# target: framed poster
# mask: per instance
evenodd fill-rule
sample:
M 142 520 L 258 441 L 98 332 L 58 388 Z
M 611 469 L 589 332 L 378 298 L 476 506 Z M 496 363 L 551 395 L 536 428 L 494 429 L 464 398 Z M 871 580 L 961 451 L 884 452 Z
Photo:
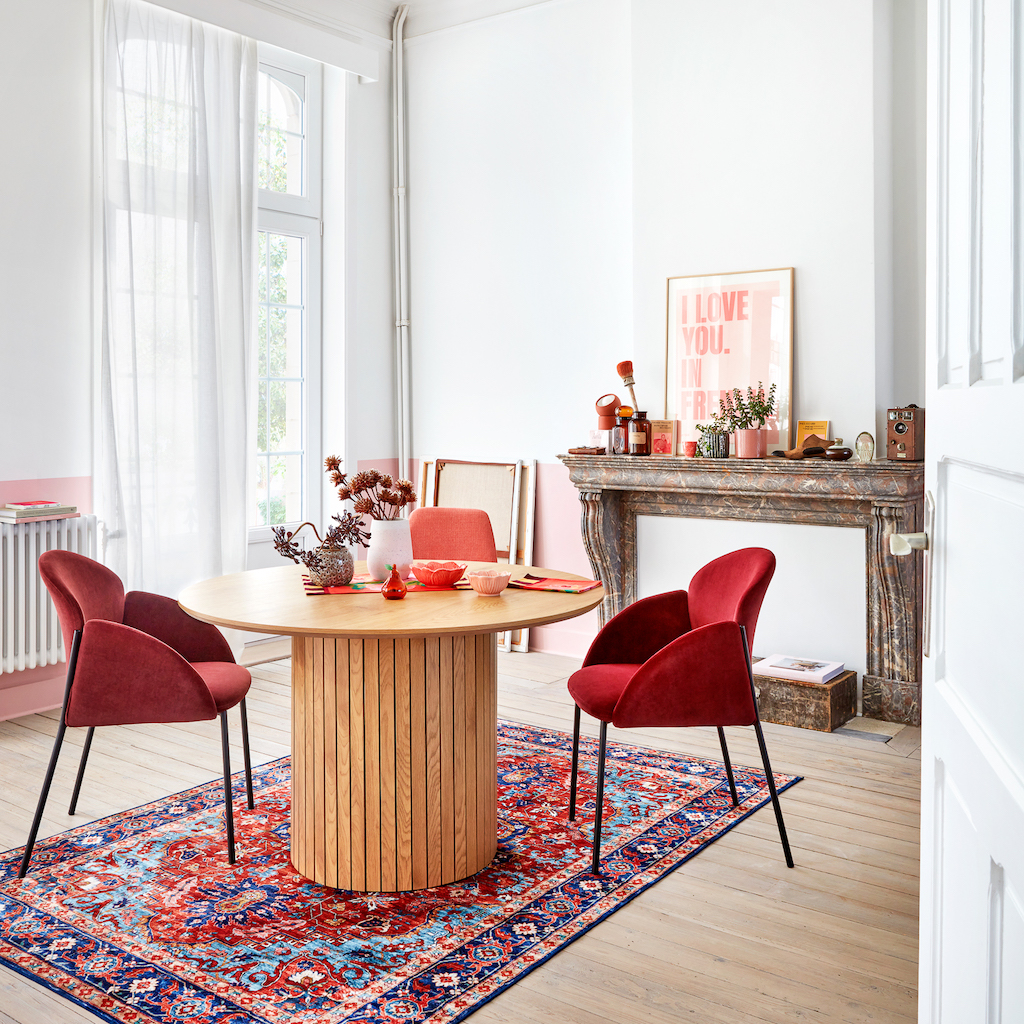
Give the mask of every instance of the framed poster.
M 719 412 L 719 400 L 724 392 L 739 388 L 776 385 L 776 414 L 766 422 L 768 448 L 790 448 L 791 418 L 794 268 L 779 269 L 669 278 L 667 284 L 667 326 L 665 419 L 677 420 L 677 454 L 686 441 L 699 440 L 696 423 L 707 423 Z

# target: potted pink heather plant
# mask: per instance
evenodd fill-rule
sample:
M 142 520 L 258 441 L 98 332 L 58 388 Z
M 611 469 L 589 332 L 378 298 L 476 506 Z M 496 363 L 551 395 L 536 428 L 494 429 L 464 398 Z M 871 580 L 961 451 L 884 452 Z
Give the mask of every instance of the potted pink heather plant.
M 772 384 L 767 393 L 760 381 L 756 390 L 748 386 L 744 392 L 738 388 L 726 393 L 720 401 L 721 415 L 727 419 L 734 434 L 736 457 L 741 458 L 759 458 L 767 456 L 767 441 L 765 423 L 775 412 L 775 397 L 776 385 Z

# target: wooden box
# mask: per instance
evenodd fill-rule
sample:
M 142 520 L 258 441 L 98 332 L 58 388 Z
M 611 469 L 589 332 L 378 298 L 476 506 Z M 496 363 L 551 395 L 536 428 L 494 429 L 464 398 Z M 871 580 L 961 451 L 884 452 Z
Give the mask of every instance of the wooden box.
M 857 673 L 849 669 L 823 684 L 810 683 L 758 675 L 756 662 L 754 668 L 754 682 L 760 716 L 763 721 L 779 724 L 830 732 L 855 717 L 857 697 Z

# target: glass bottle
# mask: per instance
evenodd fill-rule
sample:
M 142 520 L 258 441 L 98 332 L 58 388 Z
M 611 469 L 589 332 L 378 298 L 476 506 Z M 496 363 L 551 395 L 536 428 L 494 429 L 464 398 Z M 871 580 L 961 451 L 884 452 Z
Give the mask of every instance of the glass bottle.
M 629 422 L 629 455 L 649 456 L 651 452 L 651 438 L 652 428 L 646 412 L 637 410 Z
M 629 421 L 633 411 L 631 407 L 623 406 L 616 409 L 616 424 L 612 431 L 612 453 L 618 455 L 628 454 Z
M 396 565 L 389 565 L 390 573 L 388 577 L 381 588 L 381 592 L 385 599 L 392 600 L 396 600 L 403 599 L 406 595 L 408 589 L 406 584 L 402 579 L 399 573 Z

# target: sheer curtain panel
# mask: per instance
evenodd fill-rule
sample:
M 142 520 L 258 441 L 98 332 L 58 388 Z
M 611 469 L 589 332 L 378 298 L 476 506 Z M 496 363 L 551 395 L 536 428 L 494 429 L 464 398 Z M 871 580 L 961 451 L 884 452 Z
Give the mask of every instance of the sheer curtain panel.
M 174 595 L 194 580 L 245 569 L 247 533 L 246 501 L 256 205 L 255 154 L 257 67 L 256 42 L 137 0 L 110 0 L 105 29 L 103 124 L 104 228 L 104 305 L 95 506 L 107 528 L 105 560 L 128 587 Z

